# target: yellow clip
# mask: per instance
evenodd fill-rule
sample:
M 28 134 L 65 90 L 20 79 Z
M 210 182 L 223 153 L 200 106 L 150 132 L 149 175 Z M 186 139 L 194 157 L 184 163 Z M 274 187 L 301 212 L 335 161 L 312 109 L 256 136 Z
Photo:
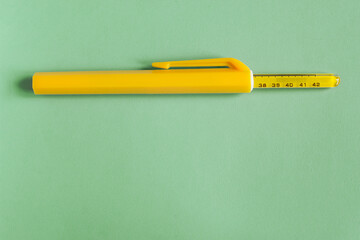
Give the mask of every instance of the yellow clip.
M 243 71 L 250 71 L 250 70 L 245 64 L 238 60 L 233 58 L 217 58 L 213 59 L 192 60 L 180 61 L 158 62 L 151 63 L 154 68 L 167 69 L 171 68 L 172 67 L 228 67 L 231 69 Z

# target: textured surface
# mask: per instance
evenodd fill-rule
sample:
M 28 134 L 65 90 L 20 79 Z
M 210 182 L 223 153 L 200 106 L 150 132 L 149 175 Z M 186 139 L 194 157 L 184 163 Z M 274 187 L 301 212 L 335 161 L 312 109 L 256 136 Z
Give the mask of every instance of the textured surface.
M 80 0 L 76 1 L 22 0 L 0 0 L 0 239 L 198 239 L 328 239 L 359 239 L 360 231 L 360 133 L 358 124 L 360 120 L 359 41 L 360 1 L 285 1 L 213 1 L 209 0 L 157 1 Z M 334 72 L 342 77 L 342 84 L 337 89 L 315 90 L 256 90 L 250 94 L 228 95 L 98 96 L 34 96 L 29 89 L 29 77 L 37 71 L 141 69 L 149 67 L 152 61 L 195 59 L 234 56 L 249 65 L 255 73 L 298 72 Z

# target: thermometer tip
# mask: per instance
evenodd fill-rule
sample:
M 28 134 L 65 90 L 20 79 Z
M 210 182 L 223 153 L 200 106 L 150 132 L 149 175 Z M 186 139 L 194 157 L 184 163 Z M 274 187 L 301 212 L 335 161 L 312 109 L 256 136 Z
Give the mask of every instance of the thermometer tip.
M 336 78 L 336 85 L 334 86 L 338 86 L 340 83 L 340 77 L 339 76 L 335 76 Z

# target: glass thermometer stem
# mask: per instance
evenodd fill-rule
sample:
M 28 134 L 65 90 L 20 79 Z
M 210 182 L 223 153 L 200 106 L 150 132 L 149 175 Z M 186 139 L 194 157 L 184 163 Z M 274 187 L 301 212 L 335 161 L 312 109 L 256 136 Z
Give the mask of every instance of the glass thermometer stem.
M 332 74 L 253 74 L 254 82 L 254 88 L 326 88 L 335 87 L 339 85 L 340 81 L 340 77 L 336 75 Z

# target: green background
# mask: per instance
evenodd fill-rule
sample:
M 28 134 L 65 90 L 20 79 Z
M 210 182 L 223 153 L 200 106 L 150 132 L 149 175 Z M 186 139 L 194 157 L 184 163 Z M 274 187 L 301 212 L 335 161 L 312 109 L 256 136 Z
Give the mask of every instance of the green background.
M 360 133 L 358 124 L 360 120 L 360 64 L 359 1 L 313 1 L 289 1 L 283 0 L 259 1 L 163 0 L 143 1 L 95 0 L 81 1 L 17 0 L 0 0 L 1 37 L 0 54 L 0 239 L 207 239 L 360 239 Z M 107 95 L 93 96 L 35 96 L 32 92 L 30 78 L 37 71 L 148 69 L 152 61 L 182 60 L 233 56 L 242 60 L 256 73 L 296 73 L 327 72 L 339 74 L 342 78 L 340 86 L 334 89 L 318 89 L 254 90 L 252 94 L 225 95 Z

